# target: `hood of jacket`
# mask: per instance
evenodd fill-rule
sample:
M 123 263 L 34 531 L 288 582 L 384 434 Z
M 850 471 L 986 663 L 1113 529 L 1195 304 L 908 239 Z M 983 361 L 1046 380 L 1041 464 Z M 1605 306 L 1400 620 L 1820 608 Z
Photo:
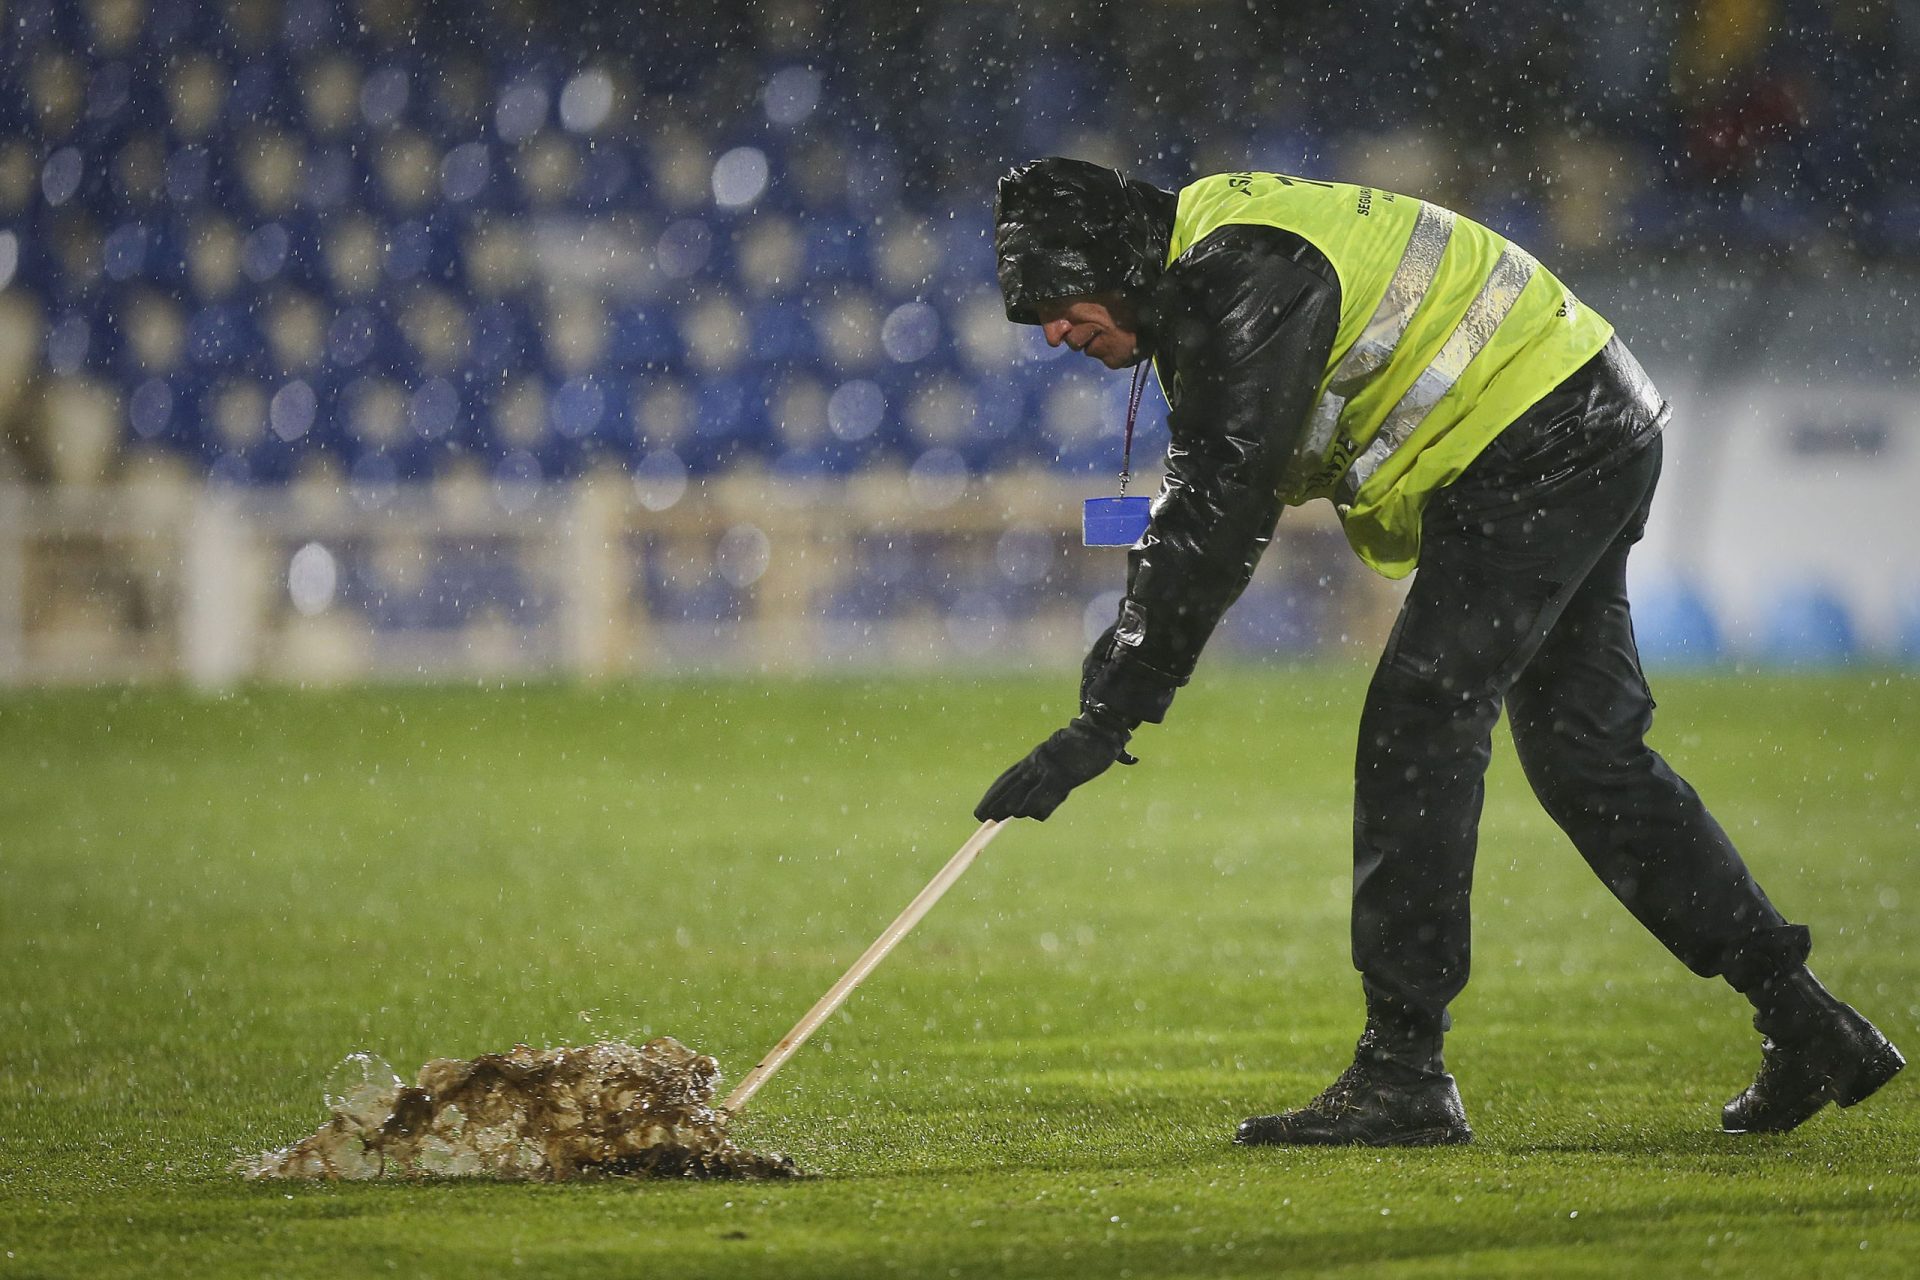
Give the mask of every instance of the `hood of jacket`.
M 1151 321 L 1151 301 L 1168 253 L 1177 202 L 1174 194 L 1091 162 L 1061 157 L 1048 157 L 1017 166 L 999 181 L 995 208 L 997 273 L 1008 320 L 1023 324 L 1039 324 L 1034 308 L 1042 301 L 1114 293 L 1124 295 L 1141 313 L 1143 324 Z

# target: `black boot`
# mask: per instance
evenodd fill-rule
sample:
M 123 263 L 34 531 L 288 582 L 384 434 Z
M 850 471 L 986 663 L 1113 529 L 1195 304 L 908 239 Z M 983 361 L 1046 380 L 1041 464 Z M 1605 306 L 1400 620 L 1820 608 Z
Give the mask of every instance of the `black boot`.
M 1803 965 L 1780 976 L 1767 979 L 1746 992 L 1756 1009 L 1754 1024 L 1764 1035 L 1762 1062 L 1755 1082 L 1723 1108 L 1723 1130 L 1730 1133 L 1785 1132 L 1794 1129 L 1830 1101 L 1849 1108 L 1875 1092 L 1905 1066 L 1903 1056 L 1865 1017 L 1830 994 Z
M 1303 1108 L 1279 1114 L 1249 1117 L 1240 1124 L 1233 1140 L 1240 1145 L 1328 1145 L 1417 1146 L 1463 1144 L 1472 1139 L 1454 1078 L 1441 1068 L 1437 1033 L 1430 1047 L 1409 1052 L 1371 1022 L 1356 1048 L 1355 1060 L 1324 1092 Z

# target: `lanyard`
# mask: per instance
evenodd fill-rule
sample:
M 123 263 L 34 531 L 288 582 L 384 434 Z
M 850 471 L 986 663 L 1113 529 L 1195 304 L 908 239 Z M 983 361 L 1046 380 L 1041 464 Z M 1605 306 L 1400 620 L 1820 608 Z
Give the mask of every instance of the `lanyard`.
M 1119 491 L 1121 497 L 1126 496 L 1130 479 L 1130 465 L 1131 449 L 1137 412 L 1146 384 L 1146 371 L 1150 362 L 1143 360 L 1134 367 L 1130 388 L 1123 449 L 1123 466 L 1120 474 Z

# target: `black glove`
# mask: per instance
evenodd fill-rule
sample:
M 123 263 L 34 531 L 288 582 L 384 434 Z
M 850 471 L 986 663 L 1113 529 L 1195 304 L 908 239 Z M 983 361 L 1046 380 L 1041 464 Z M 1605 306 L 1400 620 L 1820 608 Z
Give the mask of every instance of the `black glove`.
M 1029 817 L 1045 821 L 1074 788 L 1105 772 L 1117 760 L 1131 765 L 1136 760 L 1124 751 L 1131 734 L 1125 729 L 1082 715 L 1032 751 L 1027 757 L 1006 771 L 993 783 L 973 813 L 981 821 Z

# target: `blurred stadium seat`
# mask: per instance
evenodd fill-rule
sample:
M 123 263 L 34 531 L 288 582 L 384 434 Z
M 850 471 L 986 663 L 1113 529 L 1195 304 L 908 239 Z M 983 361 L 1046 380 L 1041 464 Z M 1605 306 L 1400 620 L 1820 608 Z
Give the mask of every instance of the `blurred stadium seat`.
M 126 406 L 129 439 L 156 439 L 156 390 L 143 397 L 141 425 L 131 421 L 133 391 L 159 373 L 148 337 L 139 369 L 117 362 L 113 332 L 88 318 L 179 306 L 188 363 L 207 377 L 261 378 L 300 369 L 319 376 L 311 322 L 288 336 L 283 287 L 293 285 L 328 322 L 330 376 L 374 370 L 411 385 L 423 375 L 479 385 L 521 371 L 536 348 L 561 379 L 548 428 L 564 440 L 626 441 L 625 405 L 651 375 L 673 374 L 701 408 L 694 426 L 702 461 L 791 458 L 820 444 L 787 438 L 765 398 L 799 369 L 894 390 L 873 424 L 866 390 L 852 392 L 840 439 L 872 440 L 855 462 L 898 437 L 900 405 L 928 387 L 881 378 L 886 363 L 929 364 L 973 412 L 918 411 L 944 444 L 976 464 L 996 458 L 1009 410 L 1037 409 L 1043 431 L 1032 452 L 1077 471 L 1100 442 L 1111 397 L 1050 387 L 1007 367 L 1005 327 L 989 297 L 954 286 L 991 281 L 982 192 L 940 191 L 941 210 L 893 207 L 899 142 L 919 150 L 1001 135 L 1008 125 L 978 97 L 936 120 L 944 139 L 839 136 L 851 115 L 789 37 L 734 61 L 757 72 L 761 119 L 704 120 L 648 96 L 622 68 L 545 53 L 510 22 L 467 24 L 466 39 L 384 46 L 375 33 L 404 27 L 413 6 L 340 0 L 206 7 L 165 0 L 34 0 L 12 7 L 8 57 L 29 72 L 8 90 L 5 111 L 26 133 L 0 163 L 0 203 L 16 246 L 13 274 L 49 315 L 49 368 L 99 374 Z M 582 216 L 655 236 L 641 251 L 668 286 L 635 300 L 610 270 L 598 282 L 556 281 L 539 244 Z M 1095 99 L 1099 63 L 1067 45 L 1045 43 L 1024 61 L 1057 100 L 1018 130 L 1030 150 L 1060 144 L 1055 125 Z M 1252 122 L 1247 141 L 1262 154 L 1337 163 L 1311 119 L 1267 115 Z M 1523 238 L 1540 231 L 1541 210 L 1526 192 L 1500 190 L 1477 211 Z M 428 350 L 398 291 L 430 283 L 438 344 Z M 940 37 L 985 49 L 1009 38 L 997 20 L 958 21 Z M 1798 199 L 1747 206 L 1762 239 L 1806 212 Z M 288 441 L 296 452 L 329 447 L 324 428 Z M 1035 402 L 1010 400 L 1002 384 L 1010 375 Z M 568 448 L 528 439 L 520 447 L 561 456 Z M 290 474 L 272 467 L 245 473 L 267 483 Z M 528 293 L 564 291 L 552 304 Z
M 609 465 L 634 474 L 638 502 L 731 473 L 805 479 L 895 473 L 926 510 L 954 502 L 967 477 L 1052 471 L 1065 484 L 1106 488 L 1116 468 L 1124 383 L 1069 365 L 1002 317 L 992 275 L 991 177 L 1010 160 L 1057 149 L 1110 160 L 1172 185 L 1214 161 L 1301 168 L 1422 190 L 1556 256 L 1707 247 L 1764 255 L 1816 238 L 1831 252 L 1884 255 L 1920 250 L 1920 200 L 1892 157 L 1910 154 L 1915 88 L 1879 45 L 1915 34 L 1882 13 L 1817 2 L 1731 30 L 1651 3 L 1575 0 L 1491 43 L 1468 18 L 1408 17 L 1409 52 L 1315 7 L 1264 16 L 1225 3 L 1139 4 L 1100 29 L 1000 6 L 934 5 L 919 19 L 854 0 L 839 33 L 811 5 L 443 3 L 437 0 L 8 0 L 0 56 L 15 73 L 0 81 L 0 348 L 32 351 L 24 371 L 114 415 L 118 444 L 82 466 L 84 426 L 53 423 L 9 467 L 93 480 L 167 456 L 208 480 L 266 493 L 329 482 L 374 507 L 407 485 L 575 481 Z M 1034 613 L 1038 579 L 967 574 L 912 538 L 884 554 L 852 554 L 824 612 L 856 620 L 918 603 L 952 609 L 969 638 Z M 1232 631 L 1248 649 L 1302 651 L 1338 612 L 1318 586 L 1261 582 Z M 739 618 L 744 596 L 679 543 L 647 562 L 642 591 L 671 617 Z M 1648 650 L 1697 656 L 1720 647 L 1704 597 L 1656 600 Z M 455 613 L 356 585 L 346 595 L 381 628 L 448 625 Z M 1770 627 L 1776 652 L 1831 652 L 1837 624 L 1799 608 Z M 522 589 L 507 577 L 448 564 L 437 599 Z M 1155 385 L 1142 412 L 1141 461 L 1155 457 L 1164 403 Z M 1182 33 L 1202 10 L 1220 39 L 1197 52 Z M 1298 74 L 1306 56 L 1331 69 L 1316 85 Z M 349 558 L 348 583 L 374 581 Z
M 1831 666 L 1843 664 L 1855 656 L 1858 641 L 1856 626 L 1844 601 L 1832 589 L 1820 584 L 1790 584 L 1773 600 L 1766 621 L 1761 651 L 1767 659 L 1789 666 Z

